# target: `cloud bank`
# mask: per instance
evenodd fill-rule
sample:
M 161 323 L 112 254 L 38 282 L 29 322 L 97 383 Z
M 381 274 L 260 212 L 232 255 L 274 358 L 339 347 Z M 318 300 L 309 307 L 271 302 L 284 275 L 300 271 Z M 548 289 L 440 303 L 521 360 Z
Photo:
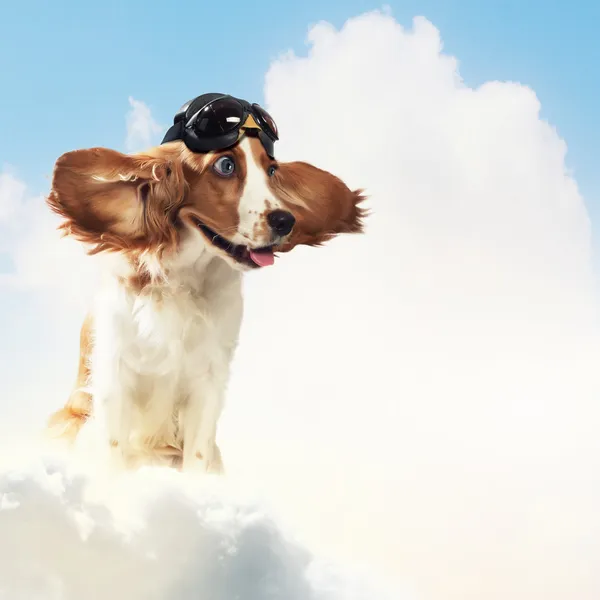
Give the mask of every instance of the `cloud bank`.
M 364 237 L 335 240 L 327 249 L 308 249 L 280 259 L 275 269 L 247 278 L 248 306 L 227 415 L 230 452 L 240 461 L 256 455 L 252 476 L 264 479 L 276 473 L 279 481 L 265 483 L 288 513 L 302 520 L 305 535 L 342 555 L 364 561 L 414 586 L 422 599 L 594 599 L 600 592 L 600 440 L 598 301 L 590 251 L 590 224 L 579 189 L 565 164 L 566 145 L 553 127 L 540 118 L 540 103 L 531 89 L 515 83 L 489 82 L 475 89 L 461 81 L 456 59 L 443 53 L 439 30 L 420 17 L 406 30 L 389 15 L 373 13 L 349 20 L 340 31 L 325 22 L 310 30 L 306 57 L 288 53 L 270 67 L 264 95 L 281 131 L 280 159 L 306 159 L 367 190 L 373 214 Z M 314 486 L 323 491 L 318 500 L 310 499 Z
M 0 545 L 0 597 L 15 600 L 50 599 L 63 600 L 116 598 L 129 600 L 190 599 L 209 597 L 213 600 L 240 598 L 251 600 L 367 600 L 375 596 L 390 600 L 398 598 L 369 587 L 358 576 L 340 573 L 302 548 L 284 534 L 277 523 L 255 502 L 217 484 L 190 482 L 174 472 L 159 470 L 142 471 L 121 481 L 97 481 L 57 460 L 43 462 L 35 461 L 0 475 L 0 526 L 3 533 Z
M 280 128 L 279 159 L 308 160 L 341 176 L 353 187 L 367 188 L 373 213 L 365 236 L 341 238 L 320 249 L 299 249 L 279 259 L 275 268 L 252 274 L 246 280 L 246 314 L 220 437 L 231 482 L 269 499 L 270 510 L 293 529 L 300 543 L 345 564 L 358 564 L 426 600 L 595 600 L 600 594 L 600 416 L 598 301 L 590 251 L 590 223 L 576 183 L 565 164 L 566 145 L 552 126 L 539 118 L 540 103 L 531 89 L 515 83 L 489 82 L 475 89 L 461 81 L 456 58 L 444 54 L 439 31 L 423 17 L 404 29 L 391 15 L 374 12 L 350 20 L 339 30 L 324 22 L 310 29 L 305 57 L 287 53 L 273 64 L 266 75 L 265 99 Z M 179 544 L 203 544 L 214 533 L 204 505 L 186 504 L 184 491 L 160 485 L 152 488 L 165 502 L 142 495 L 150 513 L 184 515 L 165 552 Z M 294 552 L 270 529 L 276 552 L 264 555 L 276 581 L 306 585 L 298 555 L 281 571 L 273 557 Z M 14 520 L 14 534 L 30 541 L 17 548 L 3 537 L 4 553 L 15 561 L 33 546 L 26 519 Z M 26 471 L 19 489 L 5 482 L 5 508 L 17 502 L 12 494 L 40 486 Z M 52 410 L 46 388 L 24 400 L 36 414 Z M 167 535 L 154 517 L 145 538 L 150 546 Z M 38 263 L 23 261 L 19 280 L 40 278 Z M 40 504 L 56 507 L 56 521 L 66 520 L 68 503 L 54 503 L 49 492 Z M 333 598 L 359 598 L 356 586 L 332 586 Z M 17 501 L 24 507 L 39 503 L 34 490 Z M 66 553 L 86 546 L 71 532 Z M 65 394 L 72 379 L 72 365 L 64 365 Z M 139 584 L 139 578 L 120 575 L 123 587 Z M 199 511 L 201 527 L 191 527 L 191 512 Z M 110 531 L 106 548 L 119 547 Z M 241 532 L 230 518 L 224 529 Z M 76 342 L 58 339 L 57 349 Z

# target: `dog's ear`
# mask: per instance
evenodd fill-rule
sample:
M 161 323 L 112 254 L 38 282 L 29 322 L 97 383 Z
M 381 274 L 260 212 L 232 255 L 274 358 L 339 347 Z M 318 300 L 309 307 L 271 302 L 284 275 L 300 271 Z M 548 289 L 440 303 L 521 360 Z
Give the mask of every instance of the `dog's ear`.
M 296 218 L 296 223 L 289 239 L 278 251 L 286 252 L 298 245 L 318 246 L 339 234 L 346 233 L 362 233 L 366 211 L 361 205 L 365 198 L 361 190 L 352 191 L 338 177 L 304 162 L 292 162 L 288 163 L 280 163 L 272 179 L 276 194 L 286 207 Z
M 52 210 L 64 218 L 61 228 L 67 235 L 71 235 L 83 243 L 91 244 L 91 254 L 103 251 L 125 251 L 146 248 L 161 250 L 171 243 L 175 234 L 173 216 L 184 197 L 185 183 L 182 166 L 179 159 L 167 156 L 127 155 L 107 148 L 91 148 L 64 153 L 55 163 L 51 189 L 47 202 Z

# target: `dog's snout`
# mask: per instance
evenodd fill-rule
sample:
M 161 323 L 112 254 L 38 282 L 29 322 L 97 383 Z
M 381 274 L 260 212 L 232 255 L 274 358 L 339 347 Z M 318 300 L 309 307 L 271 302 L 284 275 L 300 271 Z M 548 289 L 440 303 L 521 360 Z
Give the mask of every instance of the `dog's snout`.
M 282 210 L 275 210 L 267 215 L 267 221 L 272 230 L 279 236 L 284 236 L 289 234 L 293 229 L 295 222 L 295 217 L 289 212 Z

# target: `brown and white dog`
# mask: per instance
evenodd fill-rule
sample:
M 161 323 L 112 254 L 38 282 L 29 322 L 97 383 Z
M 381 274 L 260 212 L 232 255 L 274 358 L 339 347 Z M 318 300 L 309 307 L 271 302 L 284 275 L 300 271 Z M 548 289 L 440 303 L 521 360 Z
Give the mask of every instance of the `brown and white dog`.
M 242 317 L 241 273 L 273 263 L 273 252 L 287 252 L 299 244 L 319 245 L 340 233 L 362 232 L 362 192 L 352 191 L 334 175 L 302 162 L 280 163 L 270 159 L 257 138 L 244 136 L 235 146 L 224 151 L 205 154 L 192 153 L 181 141 L 167 143 L 140 154 L 128 155 L 102 147 L 68 152 L 56 161 L 48 205 L 63 218 L 62 230 L 90 247 L 90 254 L 104 252 L 111 257 L 111 268 L 81 329 L 79 368 L 75 385 L 66 405 L 49 418 L 50 433 L 73 442 L 83 426 L 93 422 L 99 427 L 104 445 L 120 468 L 156 463 L 206 472 L 222 472 L 223 465 L 215 436 Z

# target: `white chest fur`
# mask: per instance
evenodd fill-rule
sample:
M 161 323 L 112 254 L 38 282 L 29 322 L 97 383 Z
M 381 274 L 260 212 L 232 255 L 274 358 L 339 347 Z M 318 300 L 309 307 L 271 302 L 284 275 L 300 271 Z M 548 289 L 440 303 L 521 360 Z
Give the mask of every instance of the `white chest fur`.
M 115 459 L 130 464 L 136 461 L 158 460 L 183 449 L 183 467 L 205 470 L 217 469 L 221 458 L 215 441 L 217 422 L 222 410 L 231 359 L 237 343 L 242 314 L 241 274 L 232 270 L 219 258 L 207 264 L 198 265 L 179 273 L 166 284 L 136 294 L 112 278 L 98 296 L 94 313 L 94 340 L 91 361 L 91 389 L 94 399 L 95 420 Z

